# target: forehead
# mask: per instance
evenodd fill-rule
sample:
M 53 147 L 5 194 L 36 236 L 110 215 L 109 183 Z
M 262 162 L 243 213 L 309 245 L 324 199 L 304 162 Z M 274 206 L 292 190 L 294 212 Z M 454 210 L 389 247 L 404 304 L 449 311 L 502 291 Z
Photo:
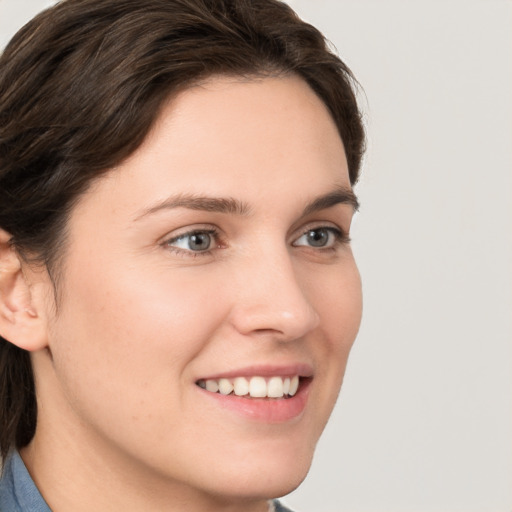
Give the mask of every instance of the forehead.
M 170 194 L 180 193 L 237 197 L 250 203 L 263 197 L 279 199 L 286 192 L 302 195 L 306 202 L 313 195 L 321 195 L 337 187 L 350 188 L 345 152 L 336 126 L 324 104 L 303 80 L 294 76 L 245 80 L 229 77 L 217 77 L 183 91 L 167 103 L 141 147 L 124 162 L 98 182 L 110 203 L 122 193 L 135 209 L 148 206 L 141 203 L 163 200 Z

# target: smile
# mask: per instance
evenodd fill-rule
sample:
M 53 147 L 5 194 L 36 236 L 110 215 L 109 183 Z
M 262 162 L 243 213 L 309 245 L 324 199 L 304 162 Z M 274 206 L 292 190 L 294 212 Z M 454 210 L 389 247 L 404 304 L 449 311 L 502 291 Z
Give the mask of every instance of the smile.
M 255 398 L 289 398 L 294 396 L 297 392 L 300 382 L 299 375 L 289 377 L 274 376 L 266 377 L 258 376 L 211 379 L 200 379 L 196 384 L 203 389 L 212 393 L 217 393 L 223 395 L 235 395 L 240 397 Z

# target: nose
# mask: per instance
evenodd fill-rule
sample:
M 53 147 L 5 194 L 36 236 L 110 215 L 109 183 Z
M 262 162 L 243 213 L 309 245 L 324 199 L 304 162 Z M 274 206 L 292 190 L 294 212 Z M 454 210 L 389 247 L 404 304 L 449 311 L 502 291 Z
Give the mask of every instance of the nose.
M 274 251 L 245 258 L 235 279 L 236 293 L 231 315 L 231 322 L 239 332 L 245 335 L 267 335 L 279 341 L 292 341 L 300 338 L 317 327 L 319 323 L 319 315 L 308 298 L 305 287 L 305 283 L 300 282 L 298 273 L 294 268 L 293 263 L 287 250 L 283 250 L 278 254 Z

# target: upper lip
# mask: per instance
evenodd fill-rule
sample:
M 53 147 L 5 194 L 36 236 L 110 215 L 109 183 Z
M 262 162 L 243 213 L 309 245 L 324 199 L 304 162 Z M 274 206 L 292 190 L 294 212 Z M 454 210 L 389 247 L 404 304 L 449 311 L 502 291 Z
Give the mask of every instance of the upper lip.
M 311 365 L 306 363 L 292 363 L 294 364 L 270 365 L 266 364 L 262 365 L 251 365 L 236 369 L 216 373 L 201 377 L 197 380 L 217 380 L 223 378 L 248 377 L 256 376 L 267 377 L 275 376 L 290 377 L 297 375 L 301 377 L 313 377 L 313 369 Z

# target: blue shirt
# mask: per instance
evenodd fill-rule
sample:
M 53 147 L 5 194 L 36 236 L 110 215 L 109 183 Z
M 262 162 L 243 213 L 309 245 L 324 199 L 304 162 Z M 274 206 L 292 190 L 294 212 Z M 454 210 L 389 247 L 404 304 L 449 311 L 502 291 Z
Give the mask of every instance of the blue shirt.
M 0 512 L 51 512 L 32 479 L 18 452 L 12 452 L 4 462 L 3 474 L 0 480 Z M 292 512 L 276 500 L 274 500 L 275 512 Z
M 0 512 L 51 512 L 32 479 L 18 452 L 12 452 L 4 462 L 2 478 L 0 480 Z

